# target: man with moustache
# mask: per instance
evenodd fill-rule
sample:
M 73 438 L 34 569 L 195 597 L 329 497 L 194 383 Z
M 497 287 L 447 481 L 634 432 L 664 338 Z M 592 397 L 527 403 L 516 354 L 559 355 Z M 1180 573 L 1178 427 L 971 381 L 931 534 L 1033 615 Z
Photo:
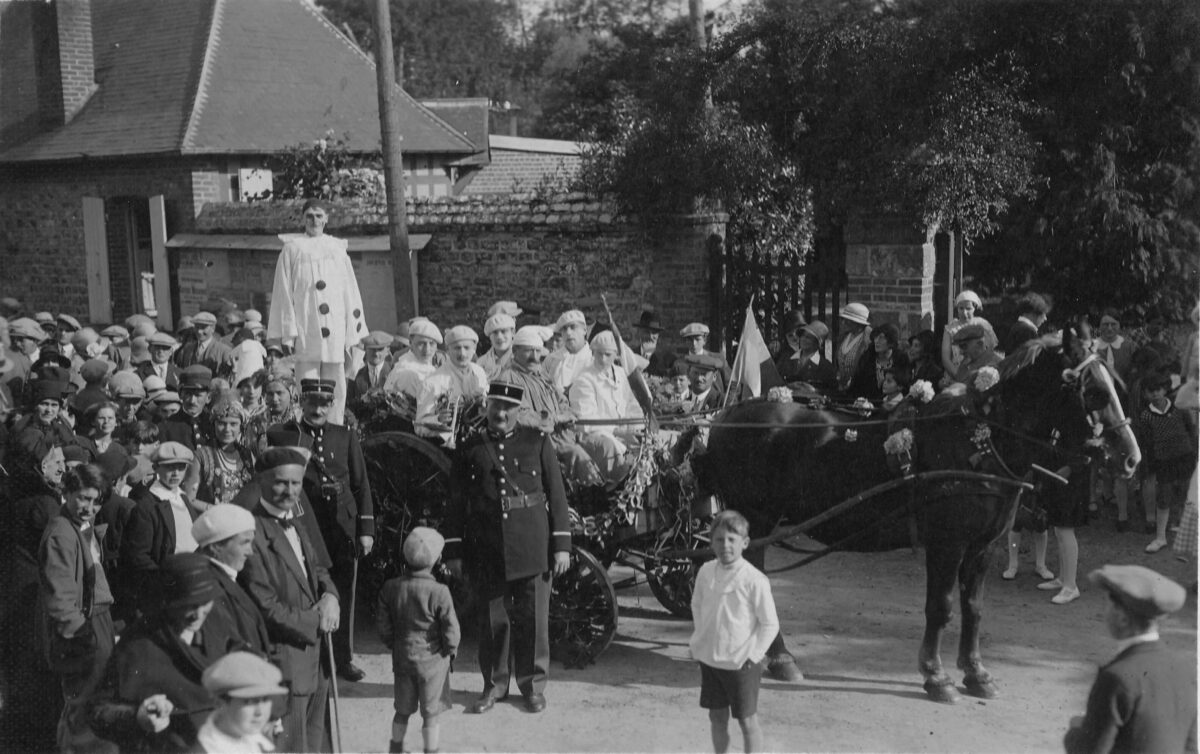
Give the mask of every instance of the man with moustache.
M 204 366 L 197 365 L 187 367 L 180 372 L 178 392 L 181 400 L 182 410 L 170 416 L 159 424 L 161 442 L 173 441 L 184 445 L 193 451 L 200 446 L 213 444 L 211 429 L 212 423 L 211 417 L 207 409 L 210 396 L 209 392 L 212 380 L 212 371 Z

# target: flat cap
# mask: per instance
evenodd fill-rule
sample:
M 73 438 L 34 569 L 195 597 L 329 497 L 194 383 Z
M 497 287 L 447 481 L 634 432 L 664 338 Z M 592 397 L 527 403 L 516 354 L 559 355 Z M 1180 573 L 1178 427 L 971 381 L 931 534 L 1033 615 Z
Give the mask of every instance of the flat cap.
M 378 350 L 388 348 L 393 342 L 393 336 L 383 330 L 370 331 L 368 336 L 362 339 L 361 344 L 365 350 Z
M 191 530 L 192 537 L 200 547 L 227 539 L 237 534 L 255 529 L 254 516 L 246 509 L 239 505 L 228 503 L 222 503 L 211 506 L 194 521 Z
M 142 380 L 143 388 L 149 398 L 153 399 L 157 395 L 166 391 L 167 387 L 165 380 L 156 374 L 150 374 Z
M 136 374 L 126 371 L 120 371 L 111 376 L 108 383 L 108 393 L 115 398 L 127 398 L 132 397 L 145 398 L 146 393 L 141 380 Z
M 96 331 L 90 327 L 82 327 L 76 331 L 71 340 L 72 345 L 78 354 L 86 356 L 88 347 L 99 342 L 100 337 Z
M 710 330 L 708 326 L 702 323 L 694 322 L 684 327 L 680 332 L 680 335 L 685 338 L 700 336 L 706 336 L 710 334 Z
M 449 328 L 444 335 L 446 345 L 449 346 L 459 342 L 466 341 L 477 343 L 479 342 L 478 334 L 471 327 L 464 325 L 460 325 Z
M 557 332 L 569 325 L 577 324 L 586 327 L 586 319 L 582 311 L 573 308 L 562 313 L 554 325 L 554 331 Z
M 493 331 L 505 329 L 515 329 L 515 319 L 511 315 L 502 312 L 490 316 L 485 323 L 484 328 L 485 335 L 490 336 Z
M 59 313 L 56 318 L 56 321 L 60 329 L 68 329 L 77 331 L 82 328 L 79 322 L 75 317 L 64 313 Z
M 55 317 L 49 312 L 37 312 L 33 318 L 40 325 L 51 324 L 51 325 L 55 323 Z
M 14 338 L 19 337 L 31 339 L 39 343 L 46 339 L 47 335 L 39 323 L 32 319 L 25 317 L 20 317 L 9 322 L 9 335 Z
M 545 343 L 553 336 L 553 332 L 550 328 L 540 325 L 526 325 L 518 329 L 513 339 L 513 346 L 519 346 L 541 348 L 545 348 Z
M 206 390 L 210 388 L 212 380 L 212 372 L 209 368 L 199 364 L 194 364 L 184 369 L 179 372 L 179 387 L 181 391 L 187 389 L 199 389 Z
M 215 315 L 210 312 L 202 311 L 192 316 L 191 321 L 193 325 L 217 325 L 217 319 Z
M 256 322 L 261 323 L 263 320 L 262 314 L 256 309 L 247 309 L 245 312 L 245 318 L 246 322 Z
M 150 347 L 169 348 L 173 348 L 178 345 L 178 341 L 173 336 L 165 332 L 157 331 L 147 337 L 147 342 Z
M 181 399 L 178 393 L 174 391 L 167 390 L 157 394 L 151 399 L 155 404 L 160 406 L 175 403 L 182 403 Z
M 204 689 L 214 696 L 253 699 L 288 694 L 289 690 L 282 686 L 282 673 L 278 668 L 266 660 L 251 652 L 237 651 L 225 655 L 204 670 L 200 680 Z
M 722 359 L 712 354 L 705 353 L 703 354 L 689 354 L 683 359 L 689 368 L 695 367 L 705 371 L 712 371 L 720 369 L 724 366 Z
M 101 469 L 109 483 L 112 484 L 126 475 L 137 467 L 137 457 L 130 455 L 114 442 L 107 452 L 100 454 L 95 462 Z
M 78 371 L 85 382 L 97 382 L 104 379 L 108 375 L 110 370 L 114 366 L 109 362 L 102 359 L 90 359 L 83 364 Z
M 489 400 L 494 400 L 513 404 L 520 405 L 524 396 L 524 390 L 523 386 L 511 383 L 500 381 L 494 381 L 489 385 L 488 394 Z
M 441 556 L 445 543 L 443 536 L 433 528 L 418 526 L 413 528 L 405 540 L 403 546 L 403 556 L 408 565 L 417 569 L 431 568 Z
M 159 445 L 151 455 L 151 461 L 155 464 L 191 464 L 194 460 L 194 453 L 180 442 L 168 441 Z
M 115 340 L 128 340 L 130 336 L 129 331 L 123 326 L 114 324 L 106 327 L 100 331 L 100 336 Z
M 958 329 L 953 336 L 953 343 L 962 343 L 971 340 L 985 337 L 985 328 L 980 324 L 966 324 Z
M 73 444 L 69 444 L 62 447 L 64 460 L 68 467 L 79 464 L 92 463 L 94 459 L 90 450 L 82 446 Z
M 155 321 L 145 314 L 141 313 L 136 313 L 131 315 L 124 320 L 125 327 L 132 331 L 140 325 L 148 325 L 155 328 Z
M 409 333 L 410 337 L 420 336 L 429 338 L 439 344 L 443 343 L 443 338 L 442 334 L 433 322 L 424 318 L 417 318 L 409 323 Z
M 140 322 L 130 329 L 130 333 L 132 338 L 142 337 L 147 339 L 157 331 L 155 324 L 151 322 Z
M 147 338 L 140 336 L 130 338 L 130 351 L 129 362 L 134 365 L 138 365 L 151 360 Z
M 519 307 L 515 301 L 496 301 L 488 310 L 487 315 L 489 319 L 497 314 L 506 314 L 514 319 L 522 314 L 523 310 Z
M 1186 590 L 1179 584 L 1146 567 L 1135 565 L 1106 565 L 1089 573 L 1089 580 L 1107 591 L 1113 599 L 1131 613 L 1150 619 L 1178 611 L 1186 603 Z

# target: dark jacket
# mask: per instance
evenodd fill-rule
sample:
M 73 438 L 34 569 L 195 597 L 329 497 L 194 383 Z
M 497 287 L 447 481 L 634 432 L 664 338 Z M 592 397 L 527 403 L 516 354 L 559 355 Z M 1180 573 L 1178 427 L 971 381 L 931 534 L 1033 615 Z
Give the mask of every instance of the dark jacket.
M 347 383 L 347 403 L 350 404 L 361 399 L 366 392 L 373 388 L 382 388 L 391 372 L 393 364 L 386 360 L 380 367 L 379 376 L 376 383 L 372 384 L 369 377 L 370 367 L 365 365 L 356 373 L 354 380 Z
M 883 397 L 882 388 L 876 374 L 877 354 L 872 344 L 861 356 L 854 376 L 847 391 L 850 398 L 864 397 L 873 400 L 878 400 Z M 910 368 L 910 361 L 907 354 L 897 349 L 892 350 L 892 368 Z
M 193 417 L 182 410 L 167 418 L 159 424 L 160 443 L 171 441 L 182 443 L 193 451 L 200 446 L 213 444 L 213 438 L 211 433 L 212 421 L 209 413 L 206 408 L 199 416 Z
M 1026 320 L 1018 319 L 1009 330 L 1005 338 L 1001 343 L 1001 349 L 1006 355 L 1010 355 L 1022 345 L 1028 341 L 1038 337 L 1038 329 Z
M 819 389 L 832 391 L 836 390 L 837 378 L 836 367 L 821 353 L 818 362 L 814 364 L 809 358 L 793 358 L 790 352 L 781 353 L 776 365 L 778 370 L 785 383 L 796 382 L 805 382 Z
M 179 368 L 175 363 L 168 361 L 166 368 L 166 376 L 164 380 L 169 391 L 177 391 L 178 387 L 178 380 Z M 136 368 L 135 373 L 144 381 L 147 377 L 158 374 L 151 361 L 141 362 Z
M 123 597 L 135 593 L 144 608 L 157 597 L 155 593 L 157 585 L 154 576 L 164 558 L 174 553 L 177 541 L 174 519 L 169 502 L 160 499 L 147 488 L 138 492 L 135 507 L 130 516 L 123 535 L 120 551 L 121 572 L 119 593 Z M 193 522 L 199 513 L 188 504 L 188 512 Z
M 219 591 L 205 625 L 220 629 L 222 633 L 253 652 L 263 657 L 269 656 L 271 647 L 265 622 L 257 606 L 244 589 L 219 566 L 210 562 L 210 568 L 216 579 Z
M 270 658 L 291 682 L 292 693 L 299 695 L 313 694 L 318 688 L 319 673 L 323 672 L 317 603 L 327 593 L 337 597 L 338 593 L 326 569 L 314 560 L 312 545 L 304 528 L 297 527 L 307 568 L 301 566 L 287 538 L 283 525 L 259 504 L 253 512 L 257 520 L 252 552 L 239 576 L 238 580 L 262 614 L 273 649 Z
M 233 366 L 233 350 L 231 346 L 214 337 L 208 344 L 202 356 L 198 354 L 199 348 L 199 342 L 194 340 L 185 342 L 175 354 L 175 361 L 179 368 L 183 369 L 196 364 L 200 364 L 208 368 L 214 377 L 227 377 L 232 374 Z
M 553 552 L 568 552 L 571 544 L 568 510 L 561 472 L 550 437 L 536 430 L 520 427 L 502 438 L 492 438 L 486 433 L 477 436 L 465 445 L 455 459 L 451 471 L 451 498 L 442 530 L 446 538 L 445 559 L 464 558 L 473 575 L 492 587 L 505 582 L 543 573 L 549 569 Z M 527 504 L 530 495 L 535 496 L 533 504 Z
M 1100 670 L 1090 692 L 1083 724 L 1066 732 L 1064 743 L 1067 754 L 1082 754 L 1086 752 L 1197 752 L 1197 701 L 1194 664 L 1168 650 L 1158 641 L 1133 644 Z

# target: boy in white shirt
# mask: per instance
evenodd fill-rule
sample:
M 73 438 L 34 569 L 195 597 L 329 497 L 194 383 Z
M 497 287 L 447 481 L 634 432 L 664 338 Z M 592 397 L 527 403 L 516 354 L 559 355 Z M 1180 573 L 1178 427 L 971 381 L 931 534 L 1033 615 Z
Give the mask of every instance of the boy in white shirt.
M 730 742 L 728 723 L 731 713 L 742 729 L 745 752 L 762 751 L 764 742 L 756 707 L 766 651 L 780 628 L 768 578 L 741 556 L 750 542 L 748 521 L 739 512 L 727 510 L 717 514 L 712 525 L 711 543 L 716 559 L 705 563 L 699 570 L 691 603 L 694 627 L 689 646 L 692 657 L 700 662 L 702 683 L 700 705 L 708 710 L 714 750 L 720 754 L 728 750 Z

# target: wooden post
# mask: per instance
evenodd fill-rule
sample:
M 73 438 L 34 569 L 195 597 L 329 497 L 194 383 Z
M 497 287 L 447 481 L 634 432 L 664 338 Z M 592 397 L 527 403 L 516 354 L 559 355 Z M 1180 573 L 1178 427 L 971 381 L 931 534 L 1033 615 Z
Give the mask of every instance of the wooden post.
M 417 315 L 419 308 L 416 267 L 410 255 L 406 210 L 406 195 L 398 119 L 394 105 L 394 84 L 393 74 L 395 70 L 392 41 L 389 0 L 375 0 L 374 20 L 376 41 L 375 49 L 377 82 L 386 195 L 397 320 L 396 325 Z

